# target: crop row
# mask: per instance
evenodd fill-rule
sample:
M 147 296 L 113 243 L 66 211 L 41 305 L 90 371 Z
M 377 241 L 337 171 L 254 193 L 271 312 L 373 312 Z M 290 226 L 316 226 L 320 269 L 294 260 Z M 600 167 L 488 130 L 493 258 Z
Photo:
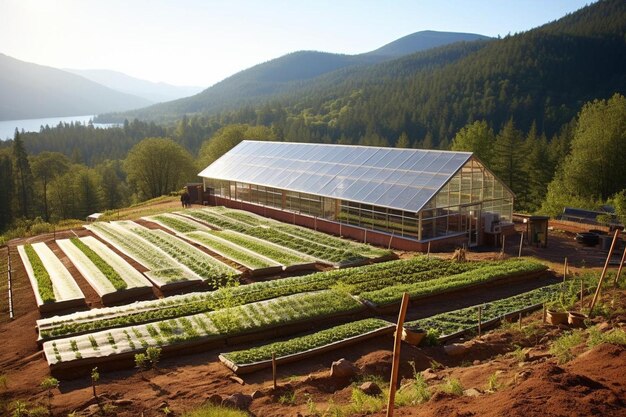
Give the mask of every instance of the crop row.
M 202 278 L 215 288 L 232 284 L 234 276 L 240 273 L 239 272 L 178 238 L 167 233 L 161 230 L 150 230 L 140 226 L 131 228 L 132 231 L 149 242 L 153 244 Z
M 252 251 L 275 261 L 282 265 L 289 266 L 311 262 L 306 258 L 295 253 L 291 252 L 267 242 L 230 230 L 223 230 L 218 232 L 212 232 L 216 235 L 234 244 Z
M 187 212 L 191 216 L 226 230 L 232 230 L 265 240 L 313 257 L 317 259 L 335 264 L 347 264 L 359 262 L 369 258 L 389 255 L 392 252 L 374 248 L 368 245 L 347 242 L 337 238 L 322 233 L 275 221 L 265 220 L 255 215 L 235 210 L 220 208 L 196 210 Z
M 127 288 L 127 284 L 117 271 L 103 259 L 99 255 L 86 245 L 78 238 L 76 237 L 70 239 L 71 243 L 75 245 L 98 269 L 110 282 L 116 290 L 122 290 Z
M 355 243 L 320 232 L 301 227 L 263 218 L 255 214 L 239 210 L 221 208 L 218 212 L 222 215 L 248 224 L 254 226 L 267 225 L 293 236 L 308 240 L 315 243 L 337 249 L 342 249 L 348 251 L 355 251 L 360 255 L 365 255 L 369 257 L 380 257 L 390 255 L 391 251 L 377 248 L 367 245 Z M 212 208 L 208 210 L 214 210 L 217 208 Z
M 340 314 L 354 313 L 364 309 L 362 305 L 347 294 L 329 291 L 293 295 L 225 309 L 208 313 L 204 313 L 142 325 L 116 329 L 51 341 L 44 343 L 44 351 L 50 364 L 72 361 L 78 359 L 101 356 L 105 354 L 114 354 L 137 350 L 156 345 L 163 346 L 199 339 L 222 339 L 245 333 L 252 333 L 304 321 L 311 321 Z
M 288 295 L 327 289 L 339 285 L 345 290 L 355 293 L 365 283 L 388 286 L 399 280 L 403 282 L 413 279 L 426 279 L 425 272 L 431 277 L 438 277 L 440 272 L 450 268 L 479 268 L 486 263 L 457 263 L 446 260 L 422 256 L 407 260 L 399 260 L 359 267 L 322 272 L 301 276 L 285 278 L 220 289 L 216 291 L 191 294 L 171 297 L 161 300 L 145 301 L 129 305 L 126 310 L 121 307 L 104 308 L 75 314 L 69 319 L 62 317 L 40 320 L 38 324 L 42 339 L 120 326 L 136 324 L 210 311 L 226 307 L 255 302 Z
M 243 249 L 209 233 L 199 231 L 186 234 L 188 238 L 227 258 L 247 267 L 252 270 L 277 266 L 277 264 L 261 258 Z
M 150 243 L 131 233 L 121 228 L 118 228 L 108 223 L 96 222 L 86 227 L 92 231 L 122 250 L 142 264 L 150 270 L 151 276 L 161 282 L 168 284 L 195 278 L 191 274 L 184 271 L 176 261 Z
M 451 290 L 456 290 L 478 284 L 519 274 L 544 271 L 548 268 L 541 263 L 533 261 L 518 259 L 487 265 L 477 269 L 450 276 L 432 279 L 427 281 L 405 284 L 395 285 L 385 288 L 361 293 L 360 297 L 376 305 L 386 305 L 395 303 L 400 301 L 404 292 L 407 292 L 411 298 L 415 298 L 431 294 L 440 293 Z
M 370 318 L 344 324 L 320 331 L 315 333 L 265 345 L 249 349 L 230 352 L 221 355 L 237 365 L 250 364 L 271 359 L 273 354 L 278 358 L 298 353 L 304 352 L 357 336 L 386 327 L 390 326 L 391 323 L 380 319 Z
M 244 232 L 249 227 L 247 224 L 238 222 L 220 215 L 221 214 L 216 214 L 208 210 L 204 209 L 205 210 L 193 210 L 185 211 L 185 214 L 199 220 L 220 228 L 228 230 L 234 230 L 240 232 Z
M 411 329 L 421 329 L 426 331 L 432 329 L 443 336 L 470 329 L 478 326 L 479 318 L 479 306 L 481 309 L 481 322 L 486 322 L 495 319 L 501 318 L 511 313 L 539 304 L 546 302 L 554 298 L 561 291 L 561 283 L 540 288 L 514 296 L 479 305 L 469 307 L 453 311 L 440 314 L 406 323 L 405 327 Z
M 161 223 L 165 226 L 177 232 L 182 233 L 187 233 L 203 229 L 199 223 L 194 224 L 187 219 L 181 217 L 179 218 L 169 215 L 158 215 L 146 219 L 151 220 L 155 220 Z
M 52 281 L 48 272 L 44 266 L 40 258 L 31 245 L 29 244 L 24 245 L 24 249 L 34 273 L 36 279 L 38 292 L 41 298 L 44 303 L 50 302 L 54 302 L 55 298 Z

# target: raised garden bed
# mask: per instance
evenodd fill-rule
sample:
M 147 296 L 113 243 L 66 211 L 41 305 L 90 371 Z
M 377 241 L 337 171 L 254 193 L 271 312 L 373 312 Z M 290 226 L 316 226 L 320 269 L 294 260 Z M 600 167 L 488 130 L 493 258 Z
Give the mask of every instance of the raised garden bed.
M 432 329 L 438 333 L 440 342 L 459 337 L 478 328 L 478 311 L 481 306 L 481 327 L 485 329 L 498 323 L 504 319 L 515 318 L 520 314 L 539 309 L 545 303 L 557 297 L 562 288 L 561 284 L 553 284 L 510 297 L 490 302 L 444 313 L 405 323 L 405 328 L 411 330 L 420 329 L 426 331 Z
M 77 238 L 57 240 L 57 244 L 101 298 L 105 305 L 152 294 L 152 284 L 140 273 L 133 268 L 120 257 L 96 239 L 90 236 L 81 239 Z
M 453 275 L 413 283 L 394 285 L 374 291 L 360 292 L 359 297 L 372 307 L 379 310 L 394 309 L 400 301 L 403 293 L 407 292 L 412 300 L 438 294 L 470 288 L 490 282 L 514 279 L 524 277 L 530 277 L 544 273 L 548 268 L 544 265 L 535 261 L 515 259 L 508 261 L 487 264 L 479 268 Z
M 85 306 L 85 297 L 70 273 L 52 251 L 45 243 L 41 242 L 30 245 L 21 245 L 17 247 L 34 292 L 38 308 L 41 313 L 48 313 Z
M 148 269 L 145 275 L 154 285 L 163 290 L 171 290 L 199 283 L 203 280 L 193 272 L 179 263 L 165 252 L 159 249 L 152 244 L 122 227 L 118 227 L 113 223 L 108 223 L 96 222 L 85 227 L 116 248 Z
M 225 307 L 250 303 L 293 294 L 329 289 L 338 286 L 354 295 L 359 293 L 365 288 L 384 288 L 400 282 L 404 283 L 421 281 L 482 267 L 489 263 L 479 262 L 458 263 L 423 256 L 407 260 L 400 260 L 346 269 L 333 270 L 300 276 L 260 282 L 222 289 L 215 291 L 169 297 L 165 299 L 135 303 L 122 307 L 95 309 L 89 312 L 74 314 L 71 320 L 62 317 L 38 322 L 40 340 L 45 340 L 109 328 L 126 326 L 211 311 Z
M 281 272 L 284 269 L 282 265 L 270 259 L 241 247 L 221 238 L 217 233 L 214 234 L 200 231 L 196 231 L 185 234 L 188 239 L 202 245 L 211 251 L 216 253 L 245 267 L 251 271 L 253 275 L 264 275 Z
M 178 263 L 192 271 L 213 289 L 228 285 L 237 280 L 236 276 L 241 275 L 239 271 L 212 257 L 186 242 L 172 235 L 161 230 L 151 230 L 130 221 L 124 221 L 116 223 L 119 227 L 123 227 L 154 245 L 177 261 Z
M 300 294 L 234 307 L 208 313 L 204 313 L 146 324 L 114 329 L 45 342 L 43 346 L 45 355 L 52 372 L 85 366 L 90 363 L 88 359 L 96 359 L 96 363 L 102 363 L 104 358 L 115 361 L 118 354 L 126 354 L 144 349 L 149 346 L 160 346 L 165 348 L 170 346 L 188 343 L 214 346 L 221 343 L 239 343 L 243 340 L 260 340 L 305 327 L 317 323 L 322 319 L 327 322 L 341 318 L 355 317 L 365 311 L 365 307 L 347 294 L 330 291 Z
M 275 359 L 277 364 L 282 364 L 300 361 L 309 357 L 316 356 L 334 350 L 359 343 L 371 338 L 386 334 L 392 334 L 395 328 L 394 324 L 378 319 L 370 318 L 333 327 L 311 334 L 297 337 L 287 340 L 245 350 L 219 354 L 219 359 L 227 367 L 237 374 L 244 374 L 267 368 L 272 366 L 272 352 L 276 355 Z

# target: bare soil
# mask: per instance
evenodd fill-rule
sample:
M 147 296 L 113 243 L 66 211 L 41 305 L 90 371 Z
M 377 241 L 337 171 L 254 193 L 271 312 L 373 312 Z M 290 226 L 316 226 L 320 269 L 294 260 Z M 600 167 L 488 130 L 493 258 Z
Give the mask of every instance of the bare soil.
M 410 360 L 419 372 L 430 368 L 435 361 L 444 367 L 433 371 L 436 376 L 428 384 L 434 387 L 447 378 L 458 378 L 464 388 L 476 388 L 480 394 L 474 397 L 437 393 L 425 404 L 397 408 L 394 414 L 400 416 L 604 416 L 626 416 L 626 348 L 614 345 L 601 345 L 562 365 L 548 352 L 550 342 L 567 330 L 541 324 L 539 312 L 524 319 L 524 328 L 535 322 L 532 335 L 511 328 L 494 331 L 467 343 L 470 349 L 462 357 L 449 357 L 442 347 L 419 348 L 402 344 L 400 379 L 409 379 L 413 376 Z M 106 404 L 111 416 L 163 416 L 162 408 L 166 406 L 178 415 L 199 406 L 215 393 L 223 397 L 237 393 L 251 394 L 260 390 L 264 395 L 252 402 L 249 411 L 253 416 L 306 416 L 311 410 L 306 400 L 310 398 L 321 413 L 331 404 L 342 405 L 350 403 L 355 380 L 341 380 L 330 378 L 328 370 L 333 361 L 343 357 L 356 364 L 361 371 L 360 381 L 375 378 L 389 381 L 393 339 L 385 336 L 297 363 L 278 367 L 279 392 L 273 392 L 271 370 L 243 376 L 243 385 L 230 378 L 234 375 L 217 360 L 218 350 L 164 359 L 155 370 L 140 372 L 134 369 L 102 373 L 96 389 L 102 405 Z M 8 318 L 6 282 L 0 286 L 0 375 L 6 376 L 6 387 L 0 384 L 0 415 L 9 415 L 12 401 L 20 400 L 31 404 L 47 404 L 46 392 L 39 383 L 49 375 L 49 369 L 36 343 L 35 322 L 39 317 L 33 293 L 14 245 L 22 242 L 11 242 L 12 284 L 15 320 Z M 551 231 L 548 248 L 523 247 L 523 253 L 549 262 L 558 275 L 563 269 L 563 259 L 566 255 L 573 271 L 602 267 L 606 254 L 596 248 L 583 247 L 575 242 L 571 231 Z M 507 296 L 551 282 L 547 278 L 483 291 L 475 290 L 412 306 L 407 317 L 412 319 Z M 90 378 L 86 377 L 61 381 L 59 389 L 53 390 L 52 409 L 55 416 L 65 416 L 76 409 L 78 415 L 100 415 L 102 411 L 94 398 Z M 603 296 L 614 303 L 614 308 L 626 309 L 626 293 L 617 291 Z M 468 253 L 469 259 L 493 259 L 500 256 L 500 247 L 485 251 Z M 99 306 L 98 298 L 86 283 L 78 280 L 91 308 Z M 493 394 L 485 391 L 488 379 L 497 372 L 501 386 Z M 529 348 L 526 361 L 521 362 L 511 353 L 517 345 Z M 0 249 L 1 281 L 6 279 L 6 249 Z M 516 257 L 519 243 L 511 239 L 504 250 L 508 254 Z M 625 326 L 626 317 L 621 317 L 608 324 L 613 327 Z M 53 236 L 43 235 L 28 241 L 53 240 Z M 69 237 L 73 232 L 60 232 L 57 236 Z M 432 255 L 451 257 L 448 252 Z M 81 235 L 89 232 L 76 230 Z

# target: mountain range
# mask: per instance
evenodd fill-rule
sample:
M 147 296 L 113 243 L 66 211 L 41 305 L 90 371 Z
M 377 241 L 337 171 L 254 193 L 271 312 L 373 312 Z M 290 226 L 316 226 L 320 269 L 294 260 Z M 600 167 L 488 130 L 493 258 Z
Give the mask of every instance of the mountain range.
M 407 134 L 412 143 L 427 147 L 446 147 L 459 129 L 475 120 L 485 120 L 497 131 L 511 119 L 520 130 L 527 131 L 534 125 L 537 131 L 552 136 L 575 117 L 584 103 L 597 99 L 606 99 L 617 93 L 626 94 L 626 3 L 622 0 L 600 0 L 562 18 L 525 32 L 496 39 L 457 42 L 416 52 L 402 46 L 408 39 L 401 39 L 378 50 L 390 54 L 382 57 L 374 52 L 352 56 L 310 52 L 297 52 L 256 66 L 234 75 L 194 96 L 137 110 L 104 116 L 102 122 L 136 118 L 170 123 L 194 115 L 207 119 L 206 126 L 215 126 L 225 122 L 273 125 L 283 140 L 335 142 L 392 145 L 400 135 Z M 424 33 L 416 33 L 414 39 L 423 37 Z M 203 138 L 198 132 L 196 141 Z
M 74 74 L 51 67 L 30 63 L 0 54 L 0 115 L 0 120 L 9 120 L 64 116 L 90 115 L 110 111 L 121 111 L 148 105 L 152 102 L 143 98 L 117 91 Z
M 84 70 L 76 69 L 63 69 L 66 71 L 81 76 L 97 83 L 118 91 L 136 96 L 141 97 L 153 103 L 160 103 L 194 95 L 205 89 L 204 87 L 194 86 L 177 86 L 161 82 L 157 83 L 136 78 L 120 72 L 110 70 L 96 69 L 88 69 Z
M 315 51 L 297 51 L 252 67 L 235 74 L 194 96 L 160 104 L 115 116 L 105 116 L 102 120 L 119 120 L 136 118 L 150 120 L 166 121 L 179 118 L 184 114 L 197 113 L 210 114 L 247 105 L 260 103 L 268 99 L 308 84 L 319 77 L 345 68 L 365 67 L 441 46 L 461 42 L 485 41 L 491 39 L 483 35 L 467 33 L 426 31 L 421 31 L 403 37 L 370 52 L 354 55 L 349 55 Z

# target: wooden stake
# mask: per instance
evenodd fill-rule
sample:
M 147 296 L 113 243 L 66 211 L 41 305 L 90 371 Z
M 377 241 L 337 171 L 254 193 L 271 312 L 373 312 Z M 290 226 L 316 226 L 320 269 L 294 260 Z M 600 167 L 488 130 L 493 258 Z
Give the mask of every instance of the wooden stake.
M 364 243 L 367 243 L 367 229 L 365 229 L 364 234 Z
M 505 251 L 505 245 L 506 239 L 506 235 L 502 235 L 502 245 L 501 254 L 504 255 Z
M 409 301 L 409 295 L 405 292 L 403 295 L 395 334 L 394 345 L 392 368 L 391 374 L 388 403 L 386 417 L 392 417 L 395 401 L 396 388 L 398 375 L 402 333 L 403 326 Z
M 478 335 L 479 339 L 481 337 L 482 329 L 482 305 L 479 305 L 478 310 Z
M 581 278 L 580 285 L 580 310 L 582 313 L 583 306 L 584 288 L 583 280 Z
M 520 331 L 522 328 L 522 313 L 519 313 L 519 319 L 518 317 L 519 326 Z
M 591 315 L 592 312 L 600 293 L 602 284 L 605 276 L 608 269 L 610 259 L 616 243 L 620 232 L 619 228 L 615 232 L 613 240 L 609 251 L 607 257 L 598 285 L 593 298 L 590 305 L 590 309 L 589 314 Z
M 546 324 L 546 316 L 547 310 L 546 305 L 547 304 L 543 303 L 542 321 L 542 323 Z
M 522 251 L 523 243 L 524 233 L 520 233 L 520 241 L 519 248 L 518 257 L 521 257 L 522 255 Z
M 618 270 L 613 284 L 615 286 L 617 286 L 618 281 L 623 267 L 623 265 L 626 260 L 626 243 L 625 245 L 624 251 L 623 253 Z
M 430 258 L 430 251 L 431 247 L 431 243 L 429 240 L 427 250 L 427 258 Z
M 277 388 L 277 384 L 276 365 L 276 361 L 275 354 L 276 353 L 272 352 L 272 367 L 273 383 L 273 387 L 275 391 Z
M 566 256 L 564 259 L 563 282 L 564 283 L 565 283 L 567 274 L 567 271 L 568 261 Z

